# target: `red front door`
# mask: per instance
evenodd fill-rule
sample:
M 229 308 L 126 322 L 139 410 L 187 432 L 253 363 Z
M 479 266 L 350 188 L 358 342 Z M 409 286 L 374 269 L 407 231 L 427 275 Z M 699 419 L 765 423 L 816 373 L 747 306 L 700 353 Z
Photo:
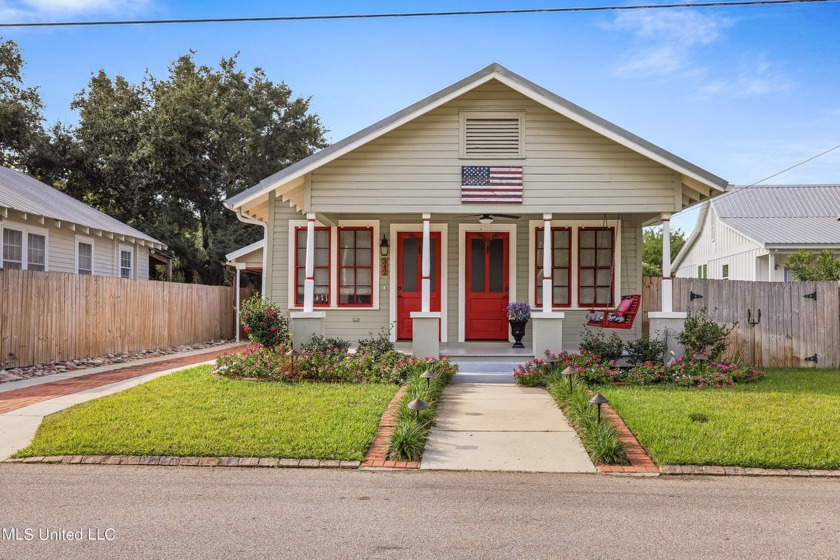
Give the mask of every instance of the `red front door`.
M 509 276 L 508 256 L 509 246 L 509 234 L 505 232 L 466 232 L 466 266 L 465 339 L 470 340 L 508 340 L 508 324 L 505 308 L 508 304 Z
M 410 340 L 413 335 L 413 324 L 409 313 L 422 310 L 422 232 L 397 232 L 397 338 L 401 340 Z M 430 311 L 441 311 L 441 290 L 440 273 L 441 251 L 441 232 L 430 232 L 431 257 L 430 264 L 431 268 Z

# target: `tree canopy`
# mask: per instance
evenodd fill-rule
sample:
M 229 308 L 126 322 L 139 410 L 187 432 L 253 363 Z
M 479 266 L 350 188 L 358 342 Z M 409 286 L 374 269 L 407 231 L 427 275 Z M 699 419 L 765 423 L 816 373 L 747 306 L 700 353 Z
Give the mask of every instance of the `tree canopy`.
M 43 117 L 42 115 L 43 105 L 37 88 L 24 88 L 22 77 L 24 61 L 17 44 L 9 40 L 5 41 L 0 38 L 0 165 L 21 167 L 25 165 L 25 160 L 44 145 L 46 138 L 42 126 Z
M 662 228 L 645 228 L 643 231 L 643 275 L 662 277 L 663 235 Z M 680 229 L 675 229 L 670 232 L 670 252 L 672 261 L 680 251 L 686 242 L 685 234 Z
M 811 251 L 801 250 L 787 258 L 785 265 L 792 274 L 794 281 L 835 281 L 840 280 L 840 261 L 831 249 L 825 249 L 819 253 L 816 253 Z
M 261 238 L 262 229 L 241 222 L 221 204 L 226 199 L 326 145 L 321 120 L 309 111 L 310 100 L 294 96 L 287 84 L 271 82 L 259 67 L 247 73 L 237 68 L 237 55 L 221 60 L 218 67 L 197 64 L 192 51 L 172 62 L 164 79 L 147 74 L 141 83 L 133 83 L 121 76 L 110 76 L 103 70 L 93 74 L 86 88 L 75 96 L 71 106 L 80 113 L 77 127 L 56 124 L 49 133 L 49 145 L 30 158 L 26 171 L 114 217 L 163 241 L 177 258 L 176 269 L 184 281 L 217 284 L 224 283 L 224 254 Z

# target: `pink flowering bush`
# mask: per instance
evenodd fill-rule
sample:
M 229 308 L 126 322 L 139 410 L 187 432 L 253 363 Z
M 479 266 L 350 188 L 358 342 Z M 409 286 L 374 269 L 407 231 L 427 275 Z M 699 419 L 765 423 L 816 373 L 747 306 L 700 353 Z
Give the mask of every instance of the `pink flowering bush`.
M 711 388 L 721 388 L 763 379 L 767 375 L 761 370 L 740 365 L 700 359 L 695 355 L 679 358 L 672 364 L 649 361 L 638 365 L 630 369 L 621 369 L 615 366 L 615 360 L 606 362 L 582 350 L 581 354 L 571 354 L 565 351 L 559 355 L 546 355 L 547 360 L 536 359 L 518 366 L 514 373 L 514 377 L 520 385 L 533 387 L 538 386 L 546 386 L 551 380 L 556 379 L 565 368 L 571 366 L 581 380 L 590 385 L 615 384 L 650 385 L 674 385 L 684 387 Z M 547 359 L 557 359 L 552 365 Z
M 371 354 L 361 353 L 351 354 L 339 348 L 330 348 L 320 351 L 308 350 L 293 358 L 285 354 L 288 350 L 286 346 L 268 347 L 254 345 L 242 353 L 218 358 L 214 370 L 217 375 L 239 379 L 298 382 L 391 383 L 402 383 L 414 375 L 418 375 L 427 369 L 434 368 L 438 374 L 454 375 L 457 367 L 445 360 L 422 360 L 394 351 L 388 352 L 378 357 Z
M 275 347 L 289 342 L 289 323 L 287 318 L 273 302 L 264 299 L 258 294 L 240 303 L 240 322 L 251 341 L 264 347 Z

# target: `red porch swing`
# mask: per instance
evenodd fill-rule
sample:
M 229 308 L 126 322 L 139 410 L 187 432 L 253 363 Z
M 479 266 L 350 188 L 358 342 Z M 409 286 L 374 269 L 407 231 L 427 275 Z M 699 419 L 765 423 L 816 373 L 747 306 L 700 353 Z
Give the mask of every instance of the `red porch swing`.
M 631 329 L 640 307 L 641 295 L 623 295 L 619 304 L 615 310 L 603 309 L 590 309 L 587 315 L 587 326 L 604 328 L 625 329 Z

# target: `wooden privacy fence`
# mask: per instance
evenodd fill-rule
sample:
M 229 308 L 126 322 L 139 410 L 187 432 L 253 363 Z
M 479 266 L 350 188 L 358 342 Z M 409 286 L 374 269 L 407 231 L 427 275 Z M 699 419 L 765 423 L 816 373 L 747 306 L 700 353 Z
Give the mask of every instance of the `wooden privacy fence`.
M 178 345 L 234 336 L 233 288 L 150 281 L 126 280 L 108 277 L 0 269 L 0 367 L 21 367 L 34 364 Z
M 672 303 L 674 311 L 689 311 L 705 307 L 716 321 L 737 325 L 729 339 L 728 351 L 746 364 L 768 367 L 811 367 L 840 368 L 840 282 L 814 282 L 788 283 L 674 278 Z M 661 311 L 661 278 L 644 277 L 643 282 L 643 332 L 649 333 L 648 311 Z

